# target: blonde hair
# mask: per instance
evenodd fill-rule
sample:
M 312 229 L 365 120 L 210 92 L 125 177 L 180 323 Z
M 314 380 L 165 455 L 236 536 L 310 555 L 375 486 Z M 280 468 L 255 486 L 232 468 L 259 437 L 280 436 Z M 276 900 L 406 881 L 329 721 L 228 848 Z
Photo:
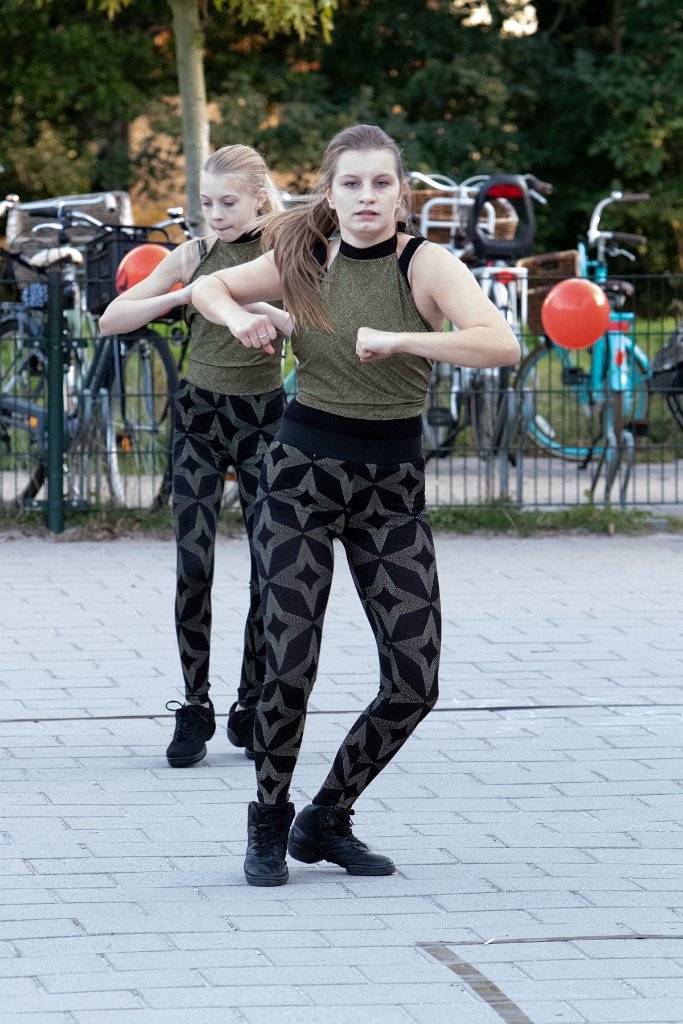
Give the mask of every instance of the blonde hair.
M 343 130 L 333 137 L 325 151 L 318 180 L 311 193 L 311 201 L 296 208 L 274 216 L 266 224 L 263 236 L 265 249 L 273 248 L 275 262 L 281 279 L 284 304 L 295 320 L 328 331 L 332 329 L 322 307 L 321 286 L 325 271 L 313 253 L 317 243 L 327 247 L 328 240 L 339 228 L 336 213 L 327 204 L 326 191 L 332 183 L 340 156 L 349 151 L 368 151 L 386 149 L 392 153 L 396 164 L 397 176 L 402 184 L 405 179 L 401 152 L 395 141 L 377 126 L 361 124 Z M 401 202 L 396 220 L 406 220 L 409 214 L 407 195 Z
M 256 214 L 262 215 L 280 212 L 284 207 L 280 193 L 268 170 L 265 160 L 258 152 L 250 147 L 237 144 L 222 147 L 209 156 L 203 167 L 204 172 L 220 176 L 233 175 L 241 179 L 248 194 L 255 196 L 263 190 L 266 194 L 266 198 Z
M 219 176 L 234 176 L 239 178 L 247 194 L 256 197 L 260 192 L 265 192 L 265 199 L 257 211 L 257 218 L 249 225 L 244 226 L 246 230 L 259 228 L 260 218 L 283 212 L 284 206 L 280 192 L 269 172 L 266 162 L 260 154 L 251 147 L 239 144 L 234 144 L 222 147 L 209 156 L 202 168 L 203 172 Z M 201 239 L 196 239 L 196 245 L 189 245 L 183 255 L 183 280 L 189 279 L 196 266 Z M 208 235 L 203 238 L 215 240 L 216 235 Z

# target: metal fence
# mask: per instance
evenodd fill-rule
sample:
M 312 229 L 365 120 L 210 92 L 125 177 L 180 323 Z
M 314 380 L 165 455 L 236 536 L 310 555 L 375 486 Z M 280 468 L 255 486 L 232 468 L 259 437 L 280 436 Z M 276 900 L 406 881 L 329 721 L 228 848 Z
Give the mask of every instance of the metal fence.
M 63 319 L 63 288 L 51 320 L 47 302 L 34 308 L 10 281 L 0 291 L 0 503 L 5 509 L 124 506 L 142 510 L 168 502 L 168 457 L 170 442 L 170 412 L 166 387 L 174 377 L 167 364 L 169 352 L 175 365 L 187 356 L 183 332 L 177 324 L 156 325 L 147 335 L 147 349 L 124 338 L 104 357 L 120 374 L 88 381 L 88 367 L 102 339 L 71 337 Z M 591 502 L 619 504 L 623 507 L 675 506 L 683 497 L 683 372 L 662 387 L 652 372 L 657 356 L 675 331 L 683 305 L 683 274 L 630 277 L 635 287 L 633 336 L 641 356 L 638 368 L 646 397 L 645 407 L 624 409 L 625 436 L 617 436 L 611 469 L 604 456 L 602 397 L 589 394 L 579 416 L 576 380 L 590 373 L 591 350 L 572 355 L 572 369 L 561 368 L 556 378 L 531 374 L 522 388 L 514 370 L 508 388 L 493 396 L 505 424 L 495 443 L 483 451 L 467 415 L 473 395 L 459 394 L 461 420 L 439 456 L 427 462 L 427 494 L 429 506 L 474 505 L 502 499 L 527 508 L 559 508 Z M 530 313 L 523 344 L 529 353 L 545 343 L 538 333 L 538 306 L 552 281 L 530 277 Z M 540 446 L 538 422 L 551 418 L 556 450 Z M 433 393 L 430 409 L 447 418 L 453 395 Z

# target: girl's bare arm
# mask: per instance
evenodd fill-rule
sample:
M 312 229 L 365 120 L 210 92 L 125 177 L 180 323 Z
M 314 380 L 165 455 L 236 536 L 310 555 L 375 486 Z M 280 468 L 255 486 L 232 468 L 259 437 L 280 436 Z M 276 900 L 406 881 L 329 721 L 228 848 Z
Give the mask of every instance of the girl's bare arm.
M 277 329 L 270 314 L 266 312 L 252 313 L 246 307 L 256 303 L 273 301 L 282 298 L 280 280 L 271 254 L 267 253 L 255 260 L 227 270 L 222 270 L 201 279 L 194 290 L 192 300 L 196 308 L 208 319 L 227 328 L 245 347 L 262 348 L 267 352 L 274 353 L 272 342 L 276 339 Z
M 411 286 L 416 305 L 426 321 L 433 326 L 433 332 L 384 332 L 362 327 L 358 334 L 357 353 L 362 362 L 367 362 L 401 352 L 468 367 L 489 367 L 514 364 L 520 357 L 520 347 L 515 334 L 491 301 L 484 295 L 475 278 L 462 262 L 442 247 L 429 242 L 418 250 L 411 261 Z M 443 321 L 450 321 L 456 330 L 442 330 Z
M 172 291 L 173 287 L 182 280 L 183 266 L 183 250 L 194 243 L 189 241 L 179 246 L 168 254 L 149 276 L 114 299 L 107 307 L 100 317 L 99 326 L 101 333 L 105 335 L 123 333 L 134 330 L 167 313 L 175 307 L 189 302 L 194 285 L 185 285 L 180 289 Z M 198 261 L 197 255 L 197 261 L 188 268 L 190 277 Z

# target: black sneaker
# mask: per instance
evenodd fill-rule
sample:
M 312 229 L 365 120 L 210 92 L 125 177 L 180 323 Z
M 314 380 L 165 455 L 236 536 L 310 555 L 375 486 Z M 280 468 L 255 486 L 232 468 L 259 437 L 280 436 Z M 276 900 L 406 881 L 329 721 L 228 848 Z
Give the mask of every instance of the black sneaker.
M 287 851 L 294 858 L 308 864 L 324 860 L 344 867 L 350 875 L 386 875 L 394 873 L 395 865 L 388 857 L 374 853 L 352 833 L 351 818 L 353 811 L 310 804 L 305 807 L 297 816 L 291 829 Z
M 268 887 L 285 884 L 289 876 L 286 857 L 288 835 L 295 811 L 292 803 L 268 805 L 254 801 L 248 805 L 248 844 L 244 864 L 244 873 L 247 881 L 250 885 Z
M 230 743 L 238 747 L 243 747 L 246 757 L 254 759 L 253 735 L 256 709 L 252 708 L 248 709 L 238 708 L 236 701 L 231 707 L 228 714 L 227 729 L 227 736 Z
M 206 742 L 212 738 L 216 729 L 214 709 L 210 700 L 208 709 L 202 705 L 190 704 L 183 705 L 174 701 L 166 704 L 167 710 L 172 710 L 177 705 L 175 712 L 176 724 L 173 738 L 166 752 L 169 765 L 173 767 L 189 767 L 201 761 L 207 753 Z

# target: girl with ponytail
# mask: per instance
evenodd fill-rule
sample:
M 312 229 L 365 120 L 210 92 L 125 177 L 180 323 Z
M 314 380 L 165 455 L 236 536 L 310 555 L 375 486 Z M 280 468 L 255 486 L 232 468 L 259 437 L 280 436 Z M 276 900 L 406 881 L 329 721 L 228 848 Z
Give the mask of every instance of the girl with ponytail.
M 267 673 L 254 724 L 257 799 L 249 805 L 245 876 L 251 885 L 280 885 L 289 878 L 285 854 L 305 863 L 327 860 L 356 875 L 386 875 L 396 870 L 390 858 L 375 853 L 354 836 L 351 825 L 354 804 L 436 703 L 441 624 L 434 547 L 425 507 L 421 420 L 433 360 L 474 367 L 514 364 L 520 355 L 517 338 L 464 265 L 446 249 L 403 231 L 408 193 L 398 145 L 377 126 L 359 125 L 337 134 L 327 148 L 317 189 L 311 204 L 274 216 L 263 233 L 268 252 L 253 263 L 211 275 L 198 285 L 193 300 L 206 317 L 227 327 L 246 349 L 275 354 L 276 325 L 264 310 L 253 314 L 245 306 L 257 299 L 282 300 L 294 323 L 292 346 L 298 361 L 298 397 L 289 405 L 261 470 L 254 537 L 266 632 Z M 289 790 L 303 734 L 307 702 L 315 680 L 324 617 L 331 584 L 334 539 L 341 541 L 368 622 L 376 639 L 379 663 L 379 689 L 346 736 L 320 789 L 295 818 Z

